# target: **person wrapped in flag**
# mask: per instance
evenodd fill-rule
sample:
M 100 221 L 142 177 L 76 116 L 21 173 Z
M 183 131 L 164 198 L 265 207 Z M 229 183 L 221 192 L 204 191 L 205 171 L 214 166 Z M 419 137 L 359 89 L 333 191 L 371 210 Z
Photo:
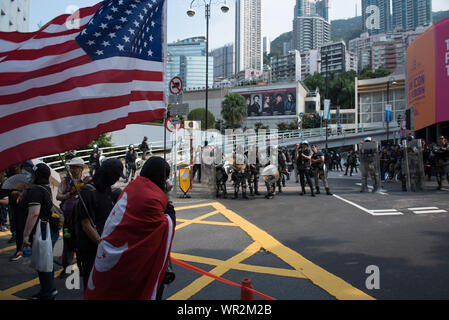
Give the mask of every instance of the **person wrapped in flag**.
M 159 157 L 152 157 L 144 165 L 139 176 L 126 187 L 111 212 L 106 222 L 98 248 L 95 262 L 88 281 L 88 285 L 84 293 L 84 299 L 89 300 L 155 300 L 162 286 L 169 261 L 175 226 L 175 212 L 166 193 L 168 189 L 167 182 L 170 172 L 170 167 L 164 159 Z
M 80 9 L 72 15 L 60 15 L 35 32 L 28 33 L 10 32 L 0 32 L 0 137 L 0 171 L 27 160 L 79 148 L 87 145 L 102 133 L 120 130 L 131 124 L 163 119 L 166 112 L 164 74 L 166 50 L 166 0 L 104 0 L 94 6 Z

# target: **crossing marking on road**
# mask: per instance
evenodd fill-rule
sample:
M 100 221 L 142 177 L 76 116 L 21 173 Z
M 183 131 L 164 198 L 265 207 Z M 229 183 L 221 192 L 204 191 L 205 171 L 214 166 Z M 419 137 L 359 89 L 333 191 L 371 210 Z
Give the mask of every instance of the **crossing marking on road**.
M 260 272 L 265 271 L 269 274 L 277 273 L 278 275 L 300 277 L 307 279 L 333 296 L 338 299 L 345 300 L 374 300 L 374 298 L 340 278 L 330 273 L 317 265 L 306 259 L 300 254 L 285 246 L 266 232 L 259 228 L 218 202 L 195 205 L 185 207 L 175 208 L 179 211 L 211 206 L 217 211 L 223 215 L 230 221 L 247 233 L 254 242 L 238 254 L 225 261 L 191 256 L 184 256 L 180 254 L 173 253 L 173 256 L 180 260 L 186 258 L 193 262 L 203 263 L 208 262 L 216 266 L 210 273 L 220 276 L 232 269 L 245 270 L 252 272 Z M 292 270 L 248 265 L 241 263 L 245 260 L 258 252 L 261 247 L 270 252 L 293 268 Z M 189 285 L 168 298 L 170 300 L 185 300 L 190 298 L 215 280 L 205 276 L 201 276 Z M 206 214 L 181 225 L 179 227 L 185 226 L 186 223 L 194 223 L 210 216 L 210 214 Z
M 395 209 L 374 210 L 372 210 L 365 208 L 364 207 L 346 199 L 334 194 L 333 196 L 338 199 L 343 201 L 367 213 L 373 216 L 393 216 L 404 215 L 403 213 L 398 211 Z
M 407 209 L 413 212 L 413 213 L 418 215 L 421 214 L 432 214 L 443 213 L 447 213 L 448 211 L 441 209 L 440 209 L 437 207 L 422 207 L 418 208 L 409 208 Z

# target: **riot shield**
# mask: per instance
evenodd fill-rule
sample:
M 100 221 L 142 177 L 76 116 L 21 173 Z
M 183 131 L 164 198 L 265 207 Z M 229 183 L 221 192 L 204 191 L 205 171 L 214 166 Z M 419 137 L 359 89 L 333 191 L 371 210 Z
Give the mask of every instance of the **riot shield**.
M 371 142 L 365 142 L 359 145 L 360 155 L 360 168 L 362 176 L 362 187 L 366 187 L 367 183 L 367 177 L 370 176 L 374 180 L 373 182 L 375 190 L 380 187 L 380 179 L 381 175 L 379 153 L 378 148 L 378 144 L 375 140 Z
M 415 139 L 410 141 L 404 140 L 403 143 L 404 156 L 402 160 L 402 169 L 406 179 L 407 190 L 412 192 L 423 191 L 424 172 L 423 153 L 421 141 L 420 139 Z

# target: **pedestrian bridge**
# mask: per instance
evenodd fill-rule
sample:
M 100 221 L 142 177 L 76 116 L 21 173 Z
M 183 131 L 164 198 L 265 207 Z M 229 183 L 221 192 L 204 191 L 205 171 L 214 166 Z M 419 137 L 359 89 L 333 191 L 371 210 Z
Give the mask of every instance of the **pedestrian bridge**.
M 399 140 L 399 126 L 393 126 L 388 129 L 382 126 L 370 127 L 366 127 L 360 126 L 359 128 L 346 130 L 340 133 L 335 130 L 329 130 L 327 141 L 328 148 L 337 148 L 347 146 L 351 146 L 360 143 L 365 137 L 370 137 L 379 142 L 390 140 L 391 142 Z M 326 146 L 326 128 L 316 128 L 318 129 L 299 130 L 279 132 L 279 145 L 281 146 L 290 147 L 305 140 L 306 140 L 311 144 L 316 144 L 319 149 L 324 149 Z

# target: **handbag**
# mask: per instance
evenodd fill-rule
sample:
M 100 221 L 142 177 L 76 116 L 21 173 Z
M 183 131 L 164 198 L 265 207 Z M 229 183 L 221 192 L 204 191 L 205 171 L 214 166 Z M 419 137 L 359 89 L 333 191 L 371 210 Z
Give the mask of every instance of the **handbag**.
M 30 266 L 34 269 L 39 272 L 53 272 L 53 250 L 50 227 L 49 223 L 43 221 L 39 219 L 36 229 L 35 235 L 33 239 L 32 248 L 32 253 Z M 44 236 L 42 232 L 42 227 L 43 225 L 46 231 Z

